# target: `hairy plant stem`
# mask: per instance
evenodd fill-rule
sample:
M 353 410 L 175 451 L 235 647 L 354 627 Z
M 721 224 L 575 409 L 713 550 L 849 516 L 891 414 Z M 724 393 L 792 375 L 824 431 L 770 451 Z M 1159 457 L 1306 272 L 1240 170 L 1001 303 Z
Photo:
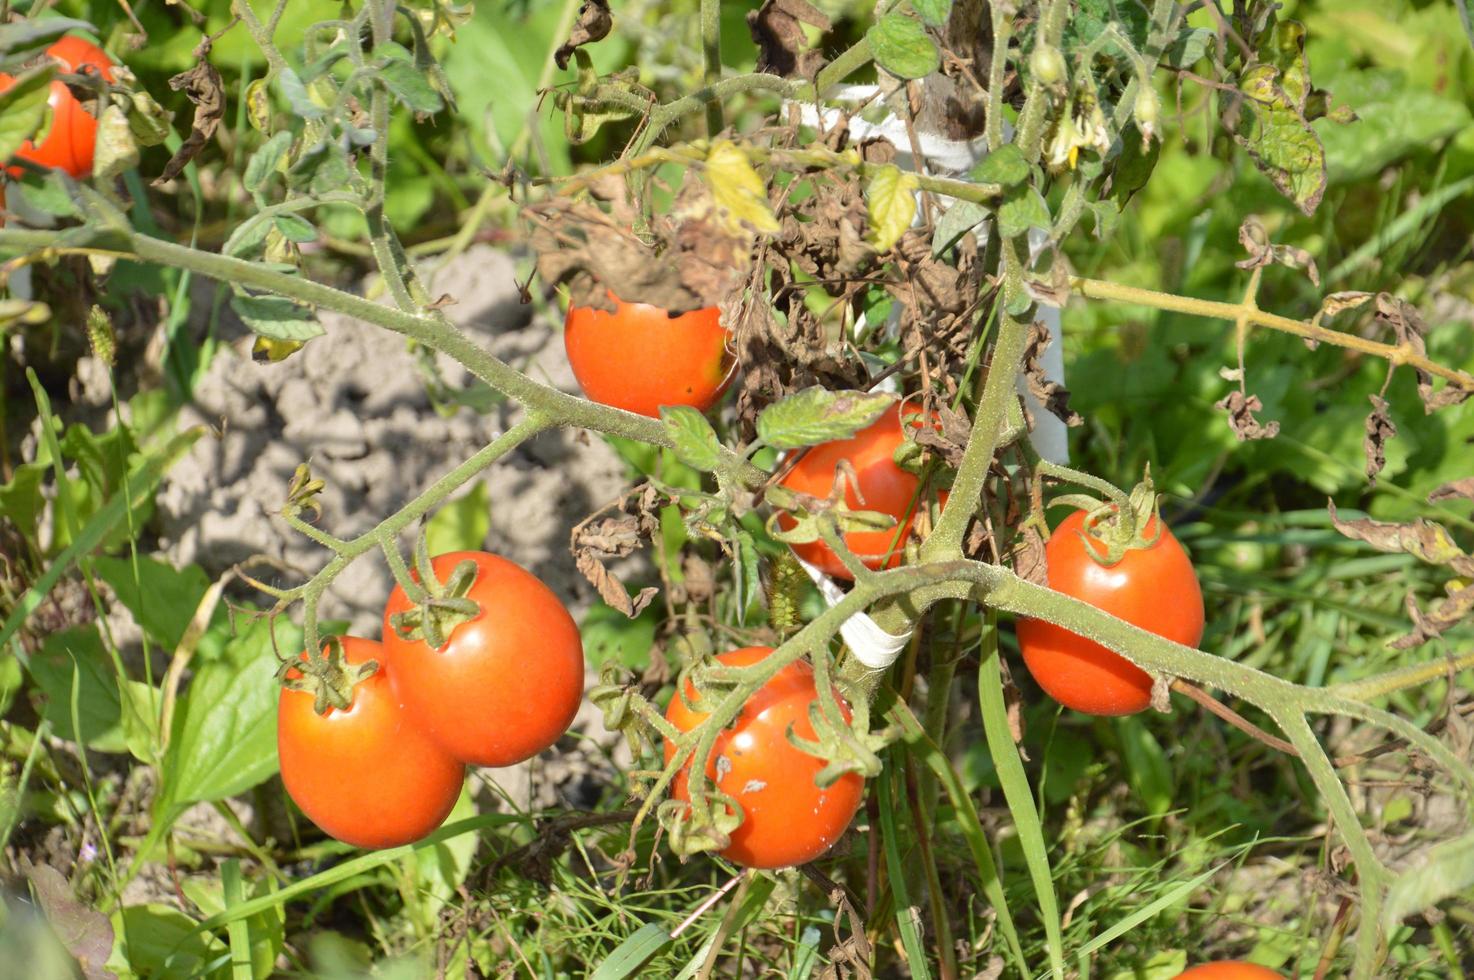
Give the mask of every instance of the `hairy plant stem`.
M 700 15 L 700 25 L 704 66 L 704 80 L 707 88 L 714 88 L 721 78 L 722 62 L 721 57 L 720 0 L 701 0 Z M 708 102 L 705 107 L 707 134 L 712 139 L 725 128 L 723 103 L 719 98 Z

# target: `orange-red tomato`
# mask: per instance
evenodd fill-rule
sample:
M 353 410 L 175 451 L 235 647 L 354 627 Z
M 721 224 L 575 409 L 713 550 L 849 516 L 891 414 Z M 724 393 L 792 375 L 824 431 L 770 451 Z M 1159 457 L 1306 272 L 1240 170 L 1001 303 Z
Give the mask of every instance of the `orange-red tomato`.
M 579 629 L 557 596 L 538 578 L 509 560 L 484 552 L 451 552 L 432 559 L 435 575 L 443 582 L 462 560 L 473 560 L 477 575 L 466 596 L 480 605 L 480 614 L 454 627 L 442 648 L 432 649 L 422 640 L 404 641 L 395 632 L 390 618 L 413 606 L 403 589 L 396 584 L 385 606 L 384 644 L 392 683 L 408 715 L 446 750 L 464 763 L 504 768 L 525 760 L 551 746 L 568 728 L 581 704 L 584 675 L 584 656 Z
M 1221 961 L 1192 967 L 1180 974 L 1174 980 L 1284 980 L 1281 974 L 1260 966 L 1239 961 Z
M 614 313 L 589 307 L 570 307 L 566 318 L 564 339 L 569 362 L 588 399 L 649 417 L 658 417 L 660 405 L 690 406 L 704 412 L 719 400 L 733 377 L 733 363 L 725 348 L 729 334 L 720 321 L 720 311 L 714 307 L 695 310 L 673 317 L 664 310 L 648 304 L 623 302 L 611 292 L 609 297 L 618 306 Z
M 1096 561 L 1087 548 L 1102 556 L 1105 549 L 1097 542 L 1086 543 L 1081 533 L 1086 512 L 1078 511 L 1066 518 L 1051 536 L 1046 547 L 1049 587 L 1084 601 L 1134 625 L 1184 645 L 1197 646 L 1204 630 L 1204 606 L 1200 587 L 1190 560 L 1177 540 L 1166 527 L 1151 547 L 1129 550 L 1118 564 L 1107 567 Z M 1026 667 L 1045 692 L 1065 706 L 1088 714 L 1113 716 L 1136 713 L 1149 707 L 1152 683 L 1149 675 L 1106 647 L 1063 628 L 1040 620 L 1019 619 L 1017 635 Z M 1147 527 L 1147 538 L 1155 528 Z
M 895 568 L 902 560 L 902 546 L 919 509 L 920 478 L 896 465 L 893 456 L 905 439 L 898 404 L 887 410 L 878 420 L 849 438 L 811 447 L 780 483 L 790 490 L 821 498 L 829 497 L 839 476 L 840 460 L 849 460 L 857 478 L 847 486 L 846 501 L 851 509 L 886 513 L 898 521 L 893 527 L 876 530 L 854 530 L 843 533 L 845 543 L 870 569 Z M 831 576 L 846 580 L 854 578 L 834 552 L 822 539 L 792 546 L 796 555 Z M 780 515 L 779 526 L 787 530 L 796 524 L 790 516 Z M 907 412 L 909 426 L 916 422 L 910 417 L 921 410 L 911 406 Z
M 97 121 L 62 81 L 53 80 L 48 101 L 52 111 L 52 124 L 39 146 L 27 139 L 15 155 L 44 167 L 63 170 L 74 178 L 83 179 L 92 174 L 97 126 Z M 82 38 L 68 35 L 58 40 L 47 49 L 47 54 L 58 63 L 58 70 L 73 74 L 95 71 L 112 82 L 114 63 L 100 47 Z M 14 82 L 11 76 L 0 73 L 0 92 Z
M 394 847 L 421 839 L 440 825 L 453 808 L 463 785 L 464 767 L 409 721 L 399 706 L 385 672 L 380 643 L 347 636 L 342 640 L 346 662 L 353 665 L 377 659 L 381 669 L 354 685 L 352 703 L 346 710 L 329 709 L 326 715 L 316 714 L 313 694 L 283 688 L 278 700 L 278 747 L 282 779 L 291 797 L 309 818 L 332 837 L 362 848 Z
M 737 800 L 743 811 L 743 821 L 731 835 L 731 844 L 720 854 L 739 865 L 762 869 L 789 867 L 813 861 L 829 850 L 850 824 L 863 796 L 863 778 L 848 772 L 826 788 L 816 786 L 815 777 L 823 767 L 822 761 L 794 747 L 786 738 L 790 726 L 799 738 L 815 738 L 808 711 L 817 694 L 812 668 L 802 660 L 785 666 L 749 699 L 730 728 L 718 736 L 707 775 L 719 789 Z M 706 718 L 675 695 L 665 716 L 679 731 L 689 731 Z M 771 647 L 749 647 L 721 654 L 715 659 L 734 668 L 757 663 L 773 652 Z M 672 783 L 672 799 L 688 800 L 688 763 Z M 665 743 L 666 763 L 674 756 L 674 745 Z M 687 697 L 695 698 L 695 690 L 687 684 Z M 846 720 L 850 712 L 840 701 Z

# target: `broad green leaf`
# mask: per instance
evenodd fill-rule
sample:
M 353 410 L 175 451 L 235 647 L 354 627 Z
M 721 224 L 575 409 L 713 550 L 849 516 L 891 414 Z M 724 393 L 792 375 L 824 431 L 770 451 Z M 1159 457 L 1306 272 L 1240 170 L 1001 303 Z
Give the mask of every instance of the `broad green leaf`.
M 1022 183 L 1030 177 L 1030 166 L 1018 146 L 1012 143 L 1007 143 L 990 153 L 970 171 L 969 176 L 972 180 L 982 183 L 995 183 L 1008 188 Z
M 292 68 L 284 66 L 276 76 L 277 87 L 285 98 L 297 117 L 306 120 L 320 120 L 325 114 L 325 109 L 314 100 L 302 80 Z
M 44 698 L 41 713 L 59 737 L 80 742 L 98 751 L 118 753 L 130 750 L 124 723 L 124 710 L 114 666 L 94 623 L 52 634 L 29 660 L 28 670 Z M 130 708 L 157 702 L 158 694 L 140 682 L 129 680 Z M 76 692 L 76 720 L 81 729 L 80 734 L 73 727 L 73 688 Z
M 1090 209 L 1095 218 L 1094 236 L 1098 239 L 1106 239 L 1112 235 L 1119 221 L 1121 213 L 1119 208 L 1113 200 L 1104 199 L 1090 204 Z
M 33 542 L 38 540 L 39 519 L 46 506 L 46 501 L 41 489 L 48 467 L 45 463 L 32 462 L 19 465 L 13 470 L 11 481 L 0 487 L 0 515 L 10 520 L 23 537 Z
M 647 667 L 661 615 L 654 606 L 648 607 L 632 619 L 607 604 L 595 602 L 584 616 L 580 629 L 585 655 L 591 666 L 597 669 L 610 662 L 616 662 L 632 670 L 641 671 Z
M 888 253 L 911 226 L 917 212 L 916 190 L 919 184 L 915 174 L 902 171 L 891 164 L 877 170 L 868 182 L 865 190 L 870 241 L 880 253 Z
M 251 157 L 247 165 L 243 180 L 246 190 L 254 194 L 259 191 L 279 168 L 292 144 L 293 138 L 289 130 L 277 133 L 264 143 Z
M 1171 771 L 1161 746 L 1146 725 L 1136 717 L 1123 717 L 1117 720 L 1117 732 L 1126 766 L 1126 773 L 1128 781 L 1146 811 L 1154 816 L 1166 813 L 1173 805 L 1173 783 Z
M 357 175 L 350 162 L 344 147 L 334 140 L 319 144 L 303 154 L 287 172 L 288 184 L 295 189 L 305 190 L 314 195 L 320 195 L 342 191 L 353 183 Z
M 431 554 L 441 554 L 452 551 L 479 550 L 484 547 L 491 523 L 491 502 L 486 482 L 477 480 L 469 490 L 439 508 L 426 527 L 427 546 Z
M 893 396 L 882 392 L 832 391 L 815 386 L 803 390 L 765 409 L 759 416 L 757 423 L 757 435 L 767 445 L 776 449 L 795 449 L 850 437 L 860 430 L 874 423 L 894 401 Z
M 936 71 L 940 66 L 940 53 L 921 22 L 898 13 L 893 12 L 885 15 L 866 32 L 866 40 L 877 63 L 896 76 L 909 79 L 920 79 Z
M 671 942 L 670 934 L 663 925 L 657 922 L 651 922 L 642 926 L 627 938 L 607 957 L 600 964 L 589 980 L 622 980 L 629 977 L 643 975 L 641 971 L 647 961 Z
M 1359 119 L 1348 126 L 1326 119 L 1314 124 L 1324 146 L 1330 180 L 1341 183 L 1360 180 L 1413 153 L 1420 153 L 1471 125 L 1471 109 L 1463 100 L 1410 84 L 1405 72 L 1394 69 L 1350 69 L 1326 80 L 1336 103 L 1351 107 Z
M 0 159 L 10 159 L 26 141 L 36 135 L 47 115 L 51 81 L 55 74 L 55 63 L 48 63 L 25 72 L 15 79 L 12 85 L 0 93 Z
M 677 458 L 688 466 L 703 472 L 713 472 L 720 462 L 720 443 L 714 430 L 703 414 L 691 406 L 661 406 L 660 412 L 666 435 L 672 440 Z
M 729 141 L 718 141 L 712 148 L 706 160 L 704 175 L 717 205 L 723 212 L 728 228 L 735 233 L 741 233 L 747 227 L 766 233 L 776 232 L 780 227 L 770 208 L 765 185 L 741 149 Z
M 1169 44 L 1164 53 L 1164 60 L 1169 66 L 1179 69 L 1189 69 L 1204 57 L 1215 36 L 1214 32 L 1205 28 L 1183 28 Z
M 111 921 L 117 940 L 106 966 L 119 976 L 142 977 L 199 977 L 209 975 L 208 965 L 226 953 L 226 948 L 219 940 L 198 930 L 196 921 L 183 913 L 161 904 L 128 906 L 113 913 Z
M 267 619 L 260 618 L 229 643 L 221 657 L 201 664 L 182 695 L 164 765 L 164 785 L 160 794 L 167 805 L 164 812 L 196 802 L 221 799 L 243 792 L 272 775 L 278 768 L 275 718 L 279 687 L 275 678 L 276 661 Z M 301 649 L 301 632 L 293 625 L 279 620 L 276 646 L 285 652 Z
M 253 296 L 237 294 L 231 298 L 231 307 L 255 333 L 271 339 L 293 341 L 305 341 L 322 335 L 326 332 L 309 309 L 287 298 L 278 296 Z
M 315 242 L 318 237 L 318 232 L 310 222 L 296 214 L 278 214 L 273 220 L 276 230 L 289 241 L 299 244 Z
M 92 25 L 83 20 L 50 17 L 19 20 L 0 26 L 0 57 L 6 57 L 15 52 L 25 58 L 40 48 L 70 31 L 92 31 Z
M 137 166 L 140 159 L 140 152 L 128 116 L 122 108 L 115 104 L 110 104 L 103 111 L 97 125 L 94 148 L 95 152 L 92 175 L 101 180 L 110 179 Z
M 399 57 L 389 57 L 380 62 L 375 77 L 398 101 L 413 112 L 427 114 L 438 112 L 444 107 L 443 98 L 430 84 L 429 75 L 409 61 Z
M 171 651 L 177 646 L 209 585 L 209 578 L 199 566 L 191 565 L 178 569 L 163 561 L 141 556 L 135 560 L 122 558 L 100 557 L 93 559 L 93 571 L 108 584 L 148 637 L 166 651 Z
M 1009 190 L 998 209 L 998 231 L 1002 237 L 1009 238 L 1022 234 L 1032 228 L 1051 229 L 1051 220 L 1047 203 L 1031 184 Z
M 1243 146 L 1260 171 L 1306 215 L 1313 214 L 1324 193 L 1327 180 L 1325 153 L 1319 137 L 1304 116 L 1305 101 L 1310 89 L 1309 70 L 1303 51 L 1303 26 L 1287 21 L 1277 26 L 1276 37 L 1279 65 L 1255 64 L 1246 69 L 1239 80 L 1239 88 L 1248 99 L 1244 100 L 1246 126 L 1233 136 Z
M 953 0 L 910 0 L 910 7 L 931 27 L 942 27 L 950 15 L 953 5 Z

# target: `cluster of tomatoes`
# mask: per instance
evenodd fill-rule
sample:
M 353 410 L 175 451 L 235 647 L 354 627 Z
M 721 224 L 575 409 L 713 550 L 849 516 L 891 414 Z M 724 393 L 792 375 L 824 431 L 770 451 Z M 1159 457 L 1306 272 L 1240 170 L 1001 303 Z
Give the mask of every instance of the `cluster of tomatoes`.
M 87 178 L 92 173 L 97 129 L 97 121 L 84 104 L 73 95 L 71 89 L 60 80 L 52 80 L 48 99 L 52 120 L 46 135 L 38 145 L 28 139 L 14 155 L 43 167 L 60 170 L 77 179 Z M 56 63 L 60 71 L 71 74 L 95 73 L 112 82 L 114 63 L 100 47 L 82 38 L 68 35 L 49 46 L 46 53 Z M 12 76 L 0 72 L 0 92 L 15 84 Z

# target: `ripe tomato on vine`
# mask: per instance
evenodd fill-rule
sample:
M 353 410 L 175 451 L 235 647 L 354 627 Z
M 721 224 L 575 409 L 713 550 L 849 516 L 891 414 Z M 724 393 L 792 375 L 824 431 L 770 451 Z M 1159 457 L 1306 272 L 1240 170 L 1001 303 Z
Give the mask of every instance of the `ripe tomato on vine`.
M 408 716 L 454 757 L 472 765 L 502 767 L 522 762 L 551 746 L 569 728 L 583 697 L 584 657 L 579 629 L 559 599 L 542 581 L 515 563 L 487 552 L 451 552 L 433 558 L 434 576 L 456 593 L 446 598 L 471 601 L 479 611 L 472 615 L 453 615 L 451 627 L 441 646 L 432 649 L 421 626 L 405 636 L 399 632 L 401 614 L 438 615 L 414 604 L 401 586 L 395 585 L 384 611 L 384 648 L 394 688 Z M 474 575 L 457 581 L 453 574 L 466 561 L 474 567 Z
M 733 378 L 734 364 L 725 347 L 729 336 L 715 307 L 700 309 L 673 316 L 655 305 L 623 301 L 610 292 L 610 300 L 617 305 L 613 313 L 591 307 L 571 306 L 566 317 L 564 337 L 566 352 L 575 376 L 588 399 L 649 417 L 658 417 L 660 406 L 689 406 L 705 412 L 720 399 Z
M 439 826 L 454 807 L 463 786 L 464 766 L 434 742 L 401 709 L 383 665 L 383 651 L 379 642 L 348 636 L 329 643 L 340 643 L 344 668 L 361 668 L 375 660 L 377 669 L 352 681 L 344 673 L 321 682 L 341 685 L 346 707 L 327 706 L 319 713 L 313 689 L 283 687 L 278 698 L 277 740 L 281 775 L 287 791 L 307 817 L 335 839 L 363 848 L 393 847 L 418 841 Z M 304 681 L 304 671 L 293 667 L 285 674 L 288 684 Z
M 1107 547 L 1086 528 L 1086 511 L 1075 511 L 1054 530 L 1046 546 L 1049 588 L 1081 600 L 1143 629 L 1190 647 L 1201 641 L 1205 620 L 1202 594 L 1193 566 L 1177 539 L 1154 513 L 1141 530 L 1145 545 L 1128 547 L 1115 564 L 1103 564 Z M 1028 670 L 1046 693 L 1065 706 L 1088 714 L 1110 716 L 1131 714 L 1144 710 L 1151 702 L 1152 678 L 1144 671 L 1102 645 L 1055 624 L 1025 618 L 1016 624 L 1019 647 Z
M 784 666 L 750 697 L 731 726 L 719 734 L 706 773 L 718 790 L 736 800 L 744 816 L 721 855 L 737 864 L 762 869 L 789 867 L 813 861 L 829 850 L 849 826 L 862 800 L 864 781 L 857 773 L 846 773 L 826 788 L 814 782 L 825 763 L 794 746 L 788 739 L 790 729 L 797 738 L 813 739 L 815 735 L 808 711 L 818 695 L 812 668 L 802 660 Z M 679 731 L 689 732 L 709 716 L 693 708 L 679 695 L 673 696 L 665 716 Z M 725 666 L 740 667 L 759 663 L 774 651 L 769 647 L 748 647 L 721 654 L 715 659 Z M 672 799 L 689 800 L 689 761 L 672 783 Z M 675 745 L 667 740 L 664 751 L 667 764 L 675 757 Z M 685 699 L 694 699 L 697 694 L 688 681 Z M 847 722 L 850 713 L 841 699 L 841 710 Z
M 77 179 L 84 179 L 92 174 L 98 121 L 62 80 L 52 80 L 48 100 L 52 115 L 51 126 L 39 145 L 28 139 L 14 155 L 43 167 L 62 170 Z M 58 70 L 72 74 L 97 73 L 105 80 L 112 81 L 114 63 L 102 48 L 83 38 L 67 35 L 48 47 L 47 55 L 58 64 Z M 0 92 L 15 82 L 12 76 L 0 72 Z

